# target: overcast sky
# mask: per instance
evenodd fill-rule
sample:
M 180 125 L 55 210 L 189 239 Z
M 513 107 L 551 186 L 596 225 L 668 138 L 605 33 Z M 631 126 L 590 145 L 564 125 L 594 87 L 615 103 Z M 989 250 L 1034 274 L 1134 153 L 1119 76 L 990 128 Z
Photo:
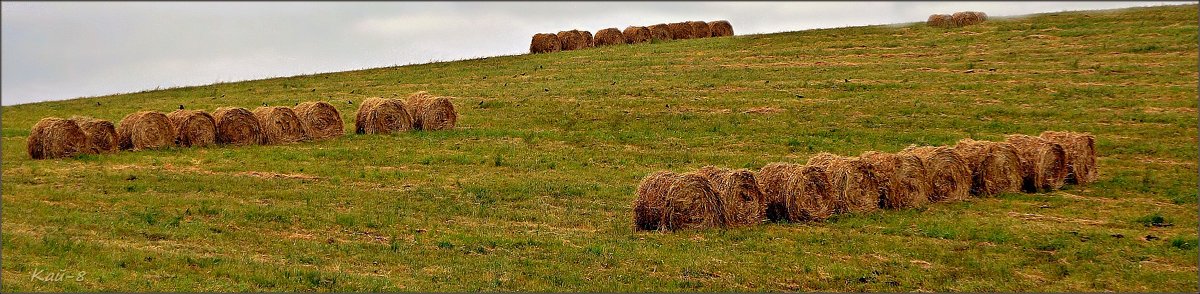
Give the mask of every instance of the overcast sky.
M 91 2 L 59 3 L 3 2 L 0 11 L 0 68 L 0 104 L 6 105 L 138 91 L 160 87 L 183 86 L 469 58 L 526 53 L 531 34 L 577 28 L 594 31 L 604 28 L 694 20 L 729 19 L 738 35 L 822 28 L 922 21 L 930 14 L 970 10 L 984 11 L 991 16 L 1188 3 L 1192 2 L 785 2 L 593 2 L 585 3 L 493 2 L 314 3 L 256 2 L 99 3 Z

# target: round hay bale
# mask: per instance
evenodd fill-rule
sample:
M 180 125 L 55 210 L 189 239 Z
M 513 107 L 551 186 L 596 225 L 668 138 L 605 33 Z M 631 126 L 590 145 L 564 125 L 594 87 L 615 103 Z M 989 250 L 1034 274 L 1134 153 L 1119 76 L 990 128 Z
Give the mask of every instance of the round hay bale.
M 409 130 L 413 129 L 413 120 L 404 102 L 397 99 L 375 98 L 368 98 L 361 103 L 357 111 L 356 116 L 355 126 L 357 134 L 383 134 Z
M 531 41 L 530 48 L 530 53 L 547 53 L 560 51 L 561 43 L 556 34 L 538 33 L 533 36 Z
M 951 28 L 955 26 L 955 23 L 951 15 L 941 14 L 933 14 L 928 17 L 926 24 L 931 27 L 944 28 Z
M 262 127 L 262 133 L 265 138 L 263 143 L 269 145 L 280 144 L 284 144 L 308 140 L 309 138 L 305 131 L 299 118 L 291 108 L 280 106 L 265 106 L 256 108 L 253 112 L 255 117 L 258 119 Z
M 673 40 L 671 32 L 667 24 L 658 24 L 647 27 L 650 32 L 652 41 L 668 41 Z
M 793 171 L 799 168 L 799 165 L 788 163 L 769 163 L 758 171 L 755 176 L 759 186 L 760 191 L 764 196 L 766 204 L 765 212 L 767 220 L 776 221 L 782 221 L 787 219 L 786 201 L 783 194 L 784 184 Z
M 32 127 L 27 142 L 27 151 L 32 159 L 43 159 L 69 157 L 89 151 L 88 137 L 85 133 L 74 121 L 70 120 L 52 117 L 48 117 L 40 120 Z
M 561 31 L 556 34 L 560 42 L 560 49 L 563 51 L 575 50 L 582 49 L 587 47 L 587 42 L 583 34 L 577 31 Z
M 1019 159 L 1015 148 L 1011 144 L 1000 142 L 980 141 L 968 139 L 958 141 L 953 150 L 965 161 L 972 174 L 971 194 L 983 197 L 995 195 L 1006 192 L 1018 192 L 1022 183 Z
M 652 37 L 651 32 L 647 27 L 637 26 L 629 26 L 622 31 L 623 38 L 624 38 L 627 44 L 634 44 L 641 43 L 650 42 Z
M 121 120 L 117 128 L 118 140 L 118 145 L 121 150 L 138 150 L 159 148 L 174 145 L 176 133 L 168 117 L 164 114 L 152 111 L 143 111 L 128 115 Z
M 783 163 L 773 163 L 767 165 L 756 175 L 756 179 L 760 181 L 760 189 L 765 195 L 767 203 L 767 218 L 775 221 L 786 220 L 791 222 L 810 221 L 821 221 L 833 214 L 833 200 L 829 190 L 829 180 L 824 168 L 810 165 L 805 166 Z
M 972 173 L 967 164 L 952 148 L 944 146 L 926 146 L 922 147 L 910 146 L 902 152 L 917 156 L 925 168 L 931 189 L 928 197 L 929 202 L 943 202 L 964 200 L 969 197 Z
M 983 12 L 973 11 L 968 12 L 972 13 L 977 23 L 981 23 L 987 20 L 988 18 L 987 14 Z
M 668 24 L 668 30 L 671 34 L 672 40 L 676 40 L 689 39 L 695 38 L 696 33 L 694 32 L 694 28 L 689 24 L 685 22 L 680 22 L 676 23 L 672 23 Z
M 827 153 L 821 153 L 810 158 L 808 164 L 823 167 L 827 173 L 830 183 L 830 192 L 833 199 L 835 213 L 851 213 L 866 212 L 878 209 L 880 193 L 878 180 L 871 173 L 865 162 L 858 158 L 849 158 Z
M 724 20 L 718 20 L 718 21 L 707 22 L 711 36 L 712 37 L 722 37 L 733 36 L 734 32 L 732 26 L 728 21 Z
M 702 21 L 690 21 L 686 23 L 691 26 L 692 26 L 693 30 L 693 38 L 705 38 L 712 37 L 711 31 L 707 23 Z
M 251 112 L 244 108 L 233 108 L 226 107 L 216 109 L 212 116 L 216 127 L 216 141 L 218 144 L 235 145 L 246 145 L 261 144 L 263 141 L 262 126 L 257 117 Z
M 584 48 L 589 48 L 594 47 L 594 40 L 593 35 L 590 31 L 582 30 L 584 31 L 572 30 L 577 32 L 583 36 L 585 45 L 584 44 Z
M 625 44 L 626 42 L 623 35 L 621 31 L 615 28 L 607 28 L 596 32 L 594 43 L 596 47 L 616 45 L 621 44 Z
M 979 23 L 979 21 L 974 13 L 968 12 L 957 12 L 951 15 L 952 20 L 955 25 L 960 27 L 963 26 L 971 25 Z
M 73 117 L 71 120 L 75 122 L 87 137 L 87 153 L 101 153 L 118 151 L 118 140 L 114 124 L 108 121 L 87 117 Z
M 706 166 L 697 171 L 708 179 L 713 188 L 721 198 L 727 223 L 731 226 L 748 226 L 760 224 L 765 219 L 766 201 L 759 188 L 753 172 L 744 169 L 734 170 L 719 168 L 711 166 Z
M 293 107 L 293 110 L 300 120 L 305 132 L 311 139 L 316 140 L 339 137 L 344 135 L 344 124 L 340 112 L 332 104 L 321 101 L 315 102 L 307 102 L 301 103 Z
M 928 202 L 928 196 L 931 189 L 925 167 L 919 158 L 910 154 L 896 154 L 871 151 L 859 155 L 866 165 L 872 177 L 880 183 L 879 205 L 884 208 L 895 209 L 921 206 Z
M 457 113 L 452 103 L 448 97 L 432 97 L 427 93 L 421 91 L 410 96 L 405 103 L 413 122 L 413 128 L 419 130 L 446 130 L 454 128 L 458 117 Z
M 1068 172 L 1066 164 L 1066 155 L 1063 146 L 1048 140 L 1037 137 L 1025 135 L 1010 135 L 1006 137 L 1006 142 L 1012 144 L 1016 149 L 1020 163 L 1023 181 L 1023 189 L 1030 192 L 1049 191 L 1059 189 L 1064 185 L 1066 176 Z
M 210 145 L 215 143 L 216 139 L 216 126 L 214 118 L 206 112 L 194 110 L 176 110 L 167 115 L 176 133 L 175 144 L 182 147 L 201 147 Z
M 1053 131 L 1046 131 L 1041 134 L 1040 137 L 1063 146 L 1065 152 L 1068 171 L 1066 182 L 1073 184 L 1087 184 L 1095 181 L 1097 177 L 1096 166 L 1096 160 L 1095 137 L 1088 133 L 1059 132 Z
M 657 230 L 661 228 L 660 222 L 662 221 L 666 204 L 666 195 L 675 179 L 676 174 L 668 171 L 659 171 L 651 174 L 644 178 L 639 185 L 637 191 L 637 196 L 634 201 L 633 205 L 634 217 L 634 230 Z
M 677 175 L 666 195 L 666 201 L 661 227 L 668 230 L 695 229 L 722 227 L 727 224 L 721 199 L 713 189 L 707 178 L 697 173 L 693 172 Z

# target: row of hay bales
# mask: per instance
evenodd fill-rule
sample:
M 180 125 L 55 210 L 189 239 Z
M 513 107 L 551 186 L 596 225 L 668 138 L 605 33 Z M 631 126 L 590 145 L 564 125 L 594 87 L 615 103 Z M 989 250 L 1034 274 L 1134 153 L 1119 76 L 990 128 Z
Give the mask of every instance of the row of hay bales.
M 928 203 L 960 201 L 972 197 L 987 197 L 1008 192 L 1039 192 L 1060 189 L 1065 183 L 1086 184 L 1096 180 L 1096 155 L 1094 137 L 1086 133 L 1046 131 L 1039 136 L 1009 135 L 1003 143 L 963 139 L 953 146 L 911 146 L 897 153 L 869 151 L 853 158 L 826 153 L 814 155 L 807 164 L 769 163 L 756 173 L 745 169 L 734 170 L 707 166 L 696 171 L 679 174 L 667 171 L 658 171 L 644 178 L 638 187 L 633 205 L 635 230 L 672 230 L 701 228 L 751 226 L 767 221 L 787 221 L 792 222 L 821 221 L 835 214 L 868 212 L 879 209 L 895 209 L 921 206 Z
M 75 117 L 68 119 L 53 117 L 43 118 L 32 127 L 27 143 L 28 154 L 34 159 L 70 157 L 80 154 L 96 154 L 127 150 L 155 149 L 169 146 L 190 147 L 202 147 L 216 144 L 225 145 L 270 145 L 335 138 L 344 135 L 342 116 L 337 109 L 326 101 L 300 103 L 293 107 L 273 106 L 258 107 L 252 111 L 236 107 L 221 107 L 211 114 L 201 110 L 177 110 L 168 114 L 152 111 L 142 111 L 125 116 L 115 128 L 111 122 L 87 117 Z M 411 95 L 407 100 L 376 98 L 369 98 L 360 104 L 356 117 L 356 134 L 374 134 L 413 130 L 442 130 L 454 128 L 458 115 L 449 98 L 434 96 L 422 91 Z
M 934 14 L 929 16 L 927 20 L 927 25 L 932 27 L 947 28 L 961 27 L 981 23 L 987 20 L 988 16 L 984 12 L 970 11 L 965 11 L 961 12 L 957 12 L 950 15 L 944 14 Z
M 593 37 L 592 32 L 576 30 L 561 31 L 556 34 L 544 33 L 535 34 L 532 38 L 530 46 L 530 53 L 544 53 L 574 50 L 596 47 L 624 44 L 635 44 L 656 41 L 730 36 L 734 34 L 732 26 L 728 21 L 719 20 L 709 22 L 693 21 L 647 26 L 630 26 L 622 30 L 615 28 L 608 28 L 597 31 Z

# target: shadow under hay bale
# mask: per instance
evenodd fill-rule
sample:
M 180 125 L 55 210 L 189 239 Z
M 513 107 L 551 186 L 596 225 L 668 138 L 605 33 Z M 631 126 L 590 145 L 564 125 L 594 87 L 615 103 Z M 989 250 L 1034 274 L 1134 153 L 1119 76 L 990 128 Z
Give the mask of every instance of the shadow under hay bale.
M 970 194 L 971 180 L 971 171 L 966 163 L 952 148 L 944 146 L 927 146 L 921 147 L 911 146 L 902 151 L 918 157 L 926 171 L 931 189 L 928 197 L 929 202 L 939 202 L 960 201 L 968 198 Z
M 870 171 L 866 163 L 860 159 L 843 157 L 828 153 L 821 153 L 810 158 L 808 164 L 824 168 L 828 175 L 830 183 L 830 193 L 833 199 L 833 206 L 835 213 L 851 213 L 866 212 L 878 209 L 879 205 L 880 190 L 878 181 Z
M 718 20 L 718 21 L 707 22 L 711 36 L 712 37 L 725 37 L 734 35 L 734 31 L 731 24 L 725 20 Z
M 941 14 L 933 14 L 928 17 L 926 24 L 931 27 L 944 28 L 950 28 L 955 27 L 955 23 L 951 15 Z
M 650 32 L 652 41 L 668 41 L 673 40 L 669 25 L 665 24 L 658 24 L 647 27 Z
M 829 180 L 825 170 L 817 166 L 806 166 L 784 163 L 771 163 L 761 169 L 756 178 L 767 201 L 767 218 L 773 221 L 787 220 L 791 222 L 812 221 L 822 221 L 833 214 L 832 199 L 829 189 Z
M 413 128 L 419 130 L 444 130 L 453 129 L 456 124 L 458 116 L 454 106 L 448 97 L 435 97 L 423 91 L 421 91 L 411 95 L 405 102 L 406 108 L 409 112 L 413 122 Z
M 577 31 L 561 31 L 556 34 L 560 42 L 560 49 L 563 51 L 575 50 L 582 49 L 588 47 L 587 42 L 583 34 Z
M 1006 142 L 1012 144 L 1016 149 L 1021 166 L 1023 190 L 1030 192 L 1049 191 L 1059 189 L 1064 185 L 1066 176 L 1068 172 L 1066 164 L 1066 156 L 1063 146 L 1048 140 L 1037 137 L 1025 135 L 1010 135 L 1006 137 Z
M 626 43 L 622 32 L 615 28 L 608 28 L 597 31 L 594 40 L 594 45 L 597 47 L 624 44 Z
M 530 48 L 530 53 L 547 53 L 560 51 L 561 43 L 556 34 L 539 33 L 533 36 L 531 41 Z
M 581 31 L 577 30 L 571 30 L 577 32 L 583 37 L 584 41 L 584 48 L 589 48 L 594 47 L 594 41 L 593 34 L 590 32 L 585 30 Z
M 627 44 L 636 44 L 641 43 L 650 42 L 652 37 L 651 32 L 647 27 L 635 26 L 629 26 L 622 31 L 623 38 L 624 38 Z
M 118 140 L 118 145 L 121 150 L 139 150 L 159 148 L 174 145 L 176 136 L 176 133 L 170 122 L 169 118 L 164 114 L 158 112 L 148 111 L 143 111 L 128 115 L 121 120 L 117 128 Z
M 871 151 L 859 155 L 866 165 L 871 174 L 880 184 L 879 206 L 883 208 L 894 209 L 914 207 L 918 207 L 928 203 L 928 196 L 931 190 L 926 168 L 920 159 L 914 155 L 908 154 L 896 154 Z
M 980 141 L 969 139 L 962 139 L 955 145 L 954 150 L 967 164 L 972 174 L 971 194 L 983 197 L 987 197 L 1007 192 L 1018 192 L 1022 184 L 1022 179 L 1019 159 L 1015 147 L 1011 144 L 1000 142 Z
M 357 134 L 383 134 L 403 131 L 407 131 L 413 129 L 413 120 L 404 102 L 397 99 L 377 98 L 368 98 L 361 103 L 357 111 L 356 116 L 355 126 Z
M 85 153 L 102 153 L 118 151 L 118 140 L 114 124 L 108 121 L 87 117 L 74 117 L 70 119 L 74 121 L 87 137 L 87 148 Z
M 705 38 L 712 37 L 711 31 L 707 23 L 702 21 L 690 21 L 686 23 L 692 27 L 693 31 L 693 38 Z
M 637 191 L 637 196 L 633 202 L 634 220 L 635 230 L 657 230 L 661 228 L 660 222 L 662 221 L 666 204 L 666 195 L 675 179 L 676 174 L 668 171 L 659 171 L 646 176 L 639 185 Z
M 299 118 L 291 108 L 280 106 L 265 106 L 256 108 L 253 112 L 255 117 L 258 119 L 262 127 L 262 133 L 264 136 L 264 144 L 272 145 L 277 144 L 284 144 L 308 140 L 309 138 L 305 132 Z
M 333 105 L 323 101 L 317 101 L 315 102 L 307 102 L 301 103 L 293 107 L 293 110 L 300 120 L 305 133 L 310 139 L 317 140 L 339 137 L 344 135 L 344 122 L 339 111 Z
M 216 141 L 219 144 L 232 145 L 246 145 L 263 144 L 262 125 L 252 112 L 244 108 L 230 108 L 219 108 L 212 114 L 216 128 Z
M 1063 146 L 1065 153 L 1065 159 L 1068 171 L 1066 182 L 1074 184 L 1087 184 L 1095 181 L 1097 177 L 1095 139 L 1091 134 L 1085 133 L 1046 131 L 1041 134 L 1040 137 Z
M 71 157 L 77 154 L 88 153 L 89 145 L 87 136 L 77 123 L 71 120 L 52 117 L 48 117 L 40 120 L 33 126 L 27 139 L 27 152 L 32 159 L 41 159 Z
M 690 24 L 683 22 L 679 22 L 677 23 L 672 23 L 668 24 L 668 30 L 671 34 L 672 40 L 677 40 L 690 39 L 695 38 L 695 33 L 693 28 Z
M 182 147 L 201 147 L 210 145 L 216 143 L 216 124 L 214 118 L 206 112 L 194 110 L 176 110 L 167 115 L 176 133 L 175 144 Z
M 722 200 L 713 189 L 707 178 L 695 172 L 677 175 L 666 195 L 666 202 L 661 227 L 667 230 L 696 229 L 723 227 L 727 224 Z
M 734 170 L 719 168 L 711 166 L 707 166 L 700 169 L 698 173 L 706 177 L 715 191 L 722 200 L 726 220 L 729 226 L 749 226 L 758 224 L 764 221 L 766 210 L 766 201 L 759 188 L 753 173 L 745 169 Z

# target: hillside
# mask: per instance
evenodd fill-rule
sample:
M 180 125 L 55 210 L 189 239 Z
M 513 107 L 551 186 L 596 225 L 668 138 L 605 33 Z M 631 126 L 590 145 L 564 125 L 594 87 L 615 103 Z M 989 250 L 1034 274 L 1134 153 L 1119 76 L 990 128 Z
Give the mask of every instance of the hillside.
M 1198 36 L 1196 4 L 1122 10 L 1039 14 L 953 29 L 930 28 L 920 24 L 839 28 L 598 48 L 547 54 L 511 56 L 230 83 L 2 107 L 2 291 L 783 291 L 1197 291 L 1197 134 Z M 1045 130 L 1089 131 L 1097 137 L 1100 176 L 1096 184 L 1041 194 L 1017 194 L 909 209 L 845 215 L 825 222 L 664 233 L 632 231 L 630 206 L 639 180 L 655 170 L 691 171 L 706 165 L 755 169 L 776 161 L 801 163 L 819 151 L 852 156 L 868 150 L 895 152 L 909 145 L 947 145 L 964 138 L 1000 140 L 1007 134 L 1037 134 Z M 403 97 L 420 90 L 453 97 L 460 116 L 457 130 L 386 135 L 348 135 L 333 140 L 276 146 L 182 148 L 34 161 L 24 151 L 30 128 L 40 117 L 86 115 L 113 121 L 138 110 L 207 109 L 225 106 L 289 105 L 320 99 L 338 106 L 348 130 L 353 130 L 355 109 L 367 97 Z M 28 278 L 37 272 L 86 272 L 82 281 L 42 282 Z

